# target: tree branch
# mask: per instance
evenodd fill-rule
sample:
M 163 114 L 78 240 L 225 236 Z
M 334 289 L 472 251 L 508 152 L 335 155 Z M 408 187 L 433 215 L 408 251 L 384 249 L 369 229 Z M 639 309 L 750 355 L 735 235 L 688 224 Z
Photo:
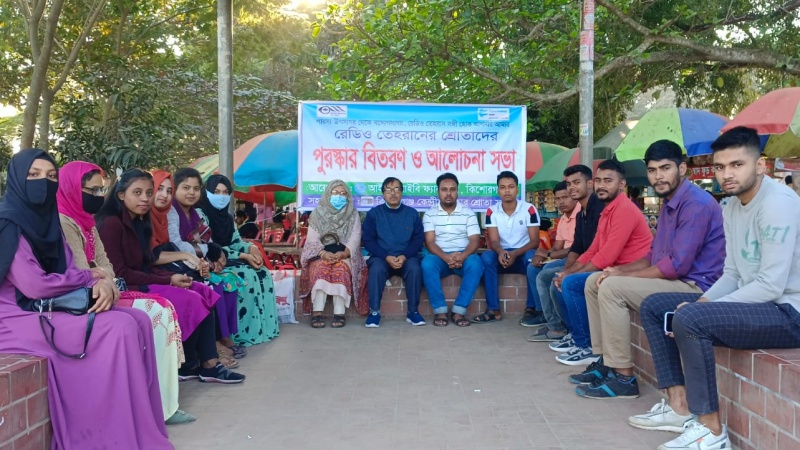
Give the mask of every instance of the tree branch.
M 76 60 L 81 49 L 89 33 L 94 26 L 100 13 L 105 5 L 107 0 L 98 0 L 95 8 L 85 22 L 80 35 L 74 44 L 72 50 L 64 64 L 64 65 L 57 81 L 51 90 L 54 95 L 63 85 Z
M 800 0 L 792 0 L 778 7 L 774 10 L 764 14 L 752 14 L 752 13 L 731 17 L 719 23 L 705 23 L 700 25 L 680 28 L 683 31 L 690 33 L 704 31 L 722 25 L 734 25 L 748 22 L 752 22 L 764 19 L 767 20 L 774 20 L 792 12 L 800 7 Z

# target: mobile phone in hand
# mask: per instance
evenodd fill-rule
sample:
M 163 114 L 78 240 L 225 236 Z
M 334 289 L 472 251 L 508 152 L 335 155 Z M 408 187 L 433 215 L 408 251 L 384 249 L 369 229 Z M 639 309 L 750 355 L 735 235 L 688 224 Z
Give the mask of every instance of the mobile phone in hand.
M 667 333 L 671 333 L 673 332 L 672 325 L 675 312 L 666 312 L 664 315 L 664 332 Z

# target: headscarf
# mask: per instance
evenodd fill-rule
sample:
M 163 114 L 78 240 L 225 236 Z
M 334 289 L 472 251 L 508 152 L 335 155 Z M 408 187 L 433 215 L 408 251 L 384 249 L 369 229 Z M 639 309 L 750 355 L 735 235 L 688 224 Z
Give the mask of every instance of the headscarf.
M 24 236 L 30 244 L 37 261 L 46 273 L 64 273 L 66 269 L 66 256 L 58 212 L 56 197 L 58 183 L 47 181 L 47 197 L 42 204 L 38 204 L 29 196 L 27 174 L 35 159 L 42 159 L 50 162 L 58 169 L 55 161 L 46 151 L 39 149 L 25 149 L 13 156 L 9 163 L 7 173 L 7 192 L 0 202 L 0 276 L 0 284 L 5 280 L 18 248 L 20 235 Z
M 170 242 L 168 228 L 168 220 L 167 216 L 171 207 L 171 203 L 162 209 L 157 208 L 154 202 L 150 211 L 153 233 L 151 241 L 151 247 L 154 248 L 160 245 L 166 244 Z M 157 170 L 152 173 L 154 180 L 154 189 L 157 191 L 164 180 L 169 179 L 172 185 L 174 193 L 175 188 L 174 184 L 174 180 L 169 172 L 162 170 Z
M 95 257 L 93 230 L 96 225 L 94 217 L 83 209 L 83 203 L 82 178 L 88 173 L 97 170 L 102 174 L 102 168 L 91 163 L 80 161 L 74 161 L 64 165 L 59 172 L 59 185 L 57 197 L 58 212 L 72 219 L 79 227 L 85 238 L 84 250 L 88 261 L 93 261 Z
M 212 234 L 212 241 L 217 244 L 224 247 L 231 244 L 235 227 L 235 223 L 232 216 L 228 211 L 227 207 L 221 210 L 214 207 L 204 195 L 199 204 L 200 209 L 204 212 L 209 222 L 207 225 L 211 228 Z M 222 175 L 211 175 L 205 183 L 205 189 L 209 192 L 213 193 L 219 184 L 224 184 L 227 188 L 229 193 L 233 193 L 232 185 L 229 179 Z
M 353 215 L 357 213 L 353 203 L 352 195 L 348 186 L 341 179 L 337 179 L 330 182 L 327 186 L 323 195 L 309 220 L 309 226 L 313 228 L 322 236 L 330 233 L 334 233 L 338 236 L 341 243 L 347 242 L 350 236 L 353 219 Z M 330 202 L 331 193 L 334 188 L 342 185 L 346 193 L 347 201 L 346 206 L 340 210 L 336 210 Z

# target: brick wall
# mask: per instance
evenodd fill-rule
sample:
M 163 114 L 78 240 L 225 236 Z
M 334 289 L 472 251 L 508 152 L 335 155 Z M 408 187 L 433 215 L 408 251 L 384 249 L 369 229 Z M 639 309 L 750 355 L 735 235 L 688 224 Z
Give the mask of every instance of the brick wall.
M 527 292 L 526 281 L 526 276 L 521 274 L 502 274 L 499 278 L 499 285 L 500 307 L 503 314 L 515 315 L 519 316 L 524 312 Z M 402 278 L 397 275 L 389 279 L 391 286 L 385 287 L 381 304 L 381 313 L 384 318 L 404 318 L 407 312 L 407 303 Z M 460 277 L 452 275 L 442 279 L 442 287 L 449 306 L 451 306 L 460 286 Z M 486 310 L 485 292 L 483 284 L 481 282 L 468 309 L 468 316 L 476 315 Z M 432 319 L 433 313 L 428 300 L 428 295 L 423 286 L 419 311 L 427 320 Z M 302 303 L 297 295 L 295 313 L 298 321 L 308 321 L 308 317 L 304 317 L 302 313 Z M 360 320 L 361 316 L 356 313 L 352 307 L 346 311 L 349 319 Z M 332 306 L 330 300 L 326 304 L 325 314 L 332 315 Z M 297 283 L 295 288 L 298 293 Z
M 720 412 L 723 423 L 727 423 L 732 442 L 742 450 L 780 450 L 800 449 L 800 349 L 782 350 L 733 350 L 726 348 L 715 348 L 717 381 L 720 400 Z M 640 380 L 656 385 L 654 368 L 645 332 L 641 326 L 638 313 L 631 312 L 631 322 L 635 369 Z
M 16 355 L 0 354 L 0 450 L 49 450 L 52 433 L 47 396 L 47 362 L 44 358 Z

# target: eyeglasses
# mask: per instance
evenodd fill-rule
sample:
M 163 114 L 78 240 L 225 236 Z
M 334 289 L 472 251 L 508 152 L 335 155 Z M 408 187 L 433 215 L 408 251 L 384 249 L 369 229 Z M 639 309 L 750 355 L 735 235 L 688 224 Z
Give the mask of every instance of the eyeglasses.
M 103 186 L 105 187 L 101 187 L 93 188 L 83 187 L 82 190 L 87 193 L 91 193 L 94 196 L 105 196 L 108 192 L 108 187 Z
M 388 193 L 398 193 L 402 192 L 402 188 L 398 187 L 393 187 L 391 188 L 385 188 L 384 187 L 383 192 Z
M 331 195 L 340 195 L 345 196 L 347 195 L 345 191 L 331 191 Z

